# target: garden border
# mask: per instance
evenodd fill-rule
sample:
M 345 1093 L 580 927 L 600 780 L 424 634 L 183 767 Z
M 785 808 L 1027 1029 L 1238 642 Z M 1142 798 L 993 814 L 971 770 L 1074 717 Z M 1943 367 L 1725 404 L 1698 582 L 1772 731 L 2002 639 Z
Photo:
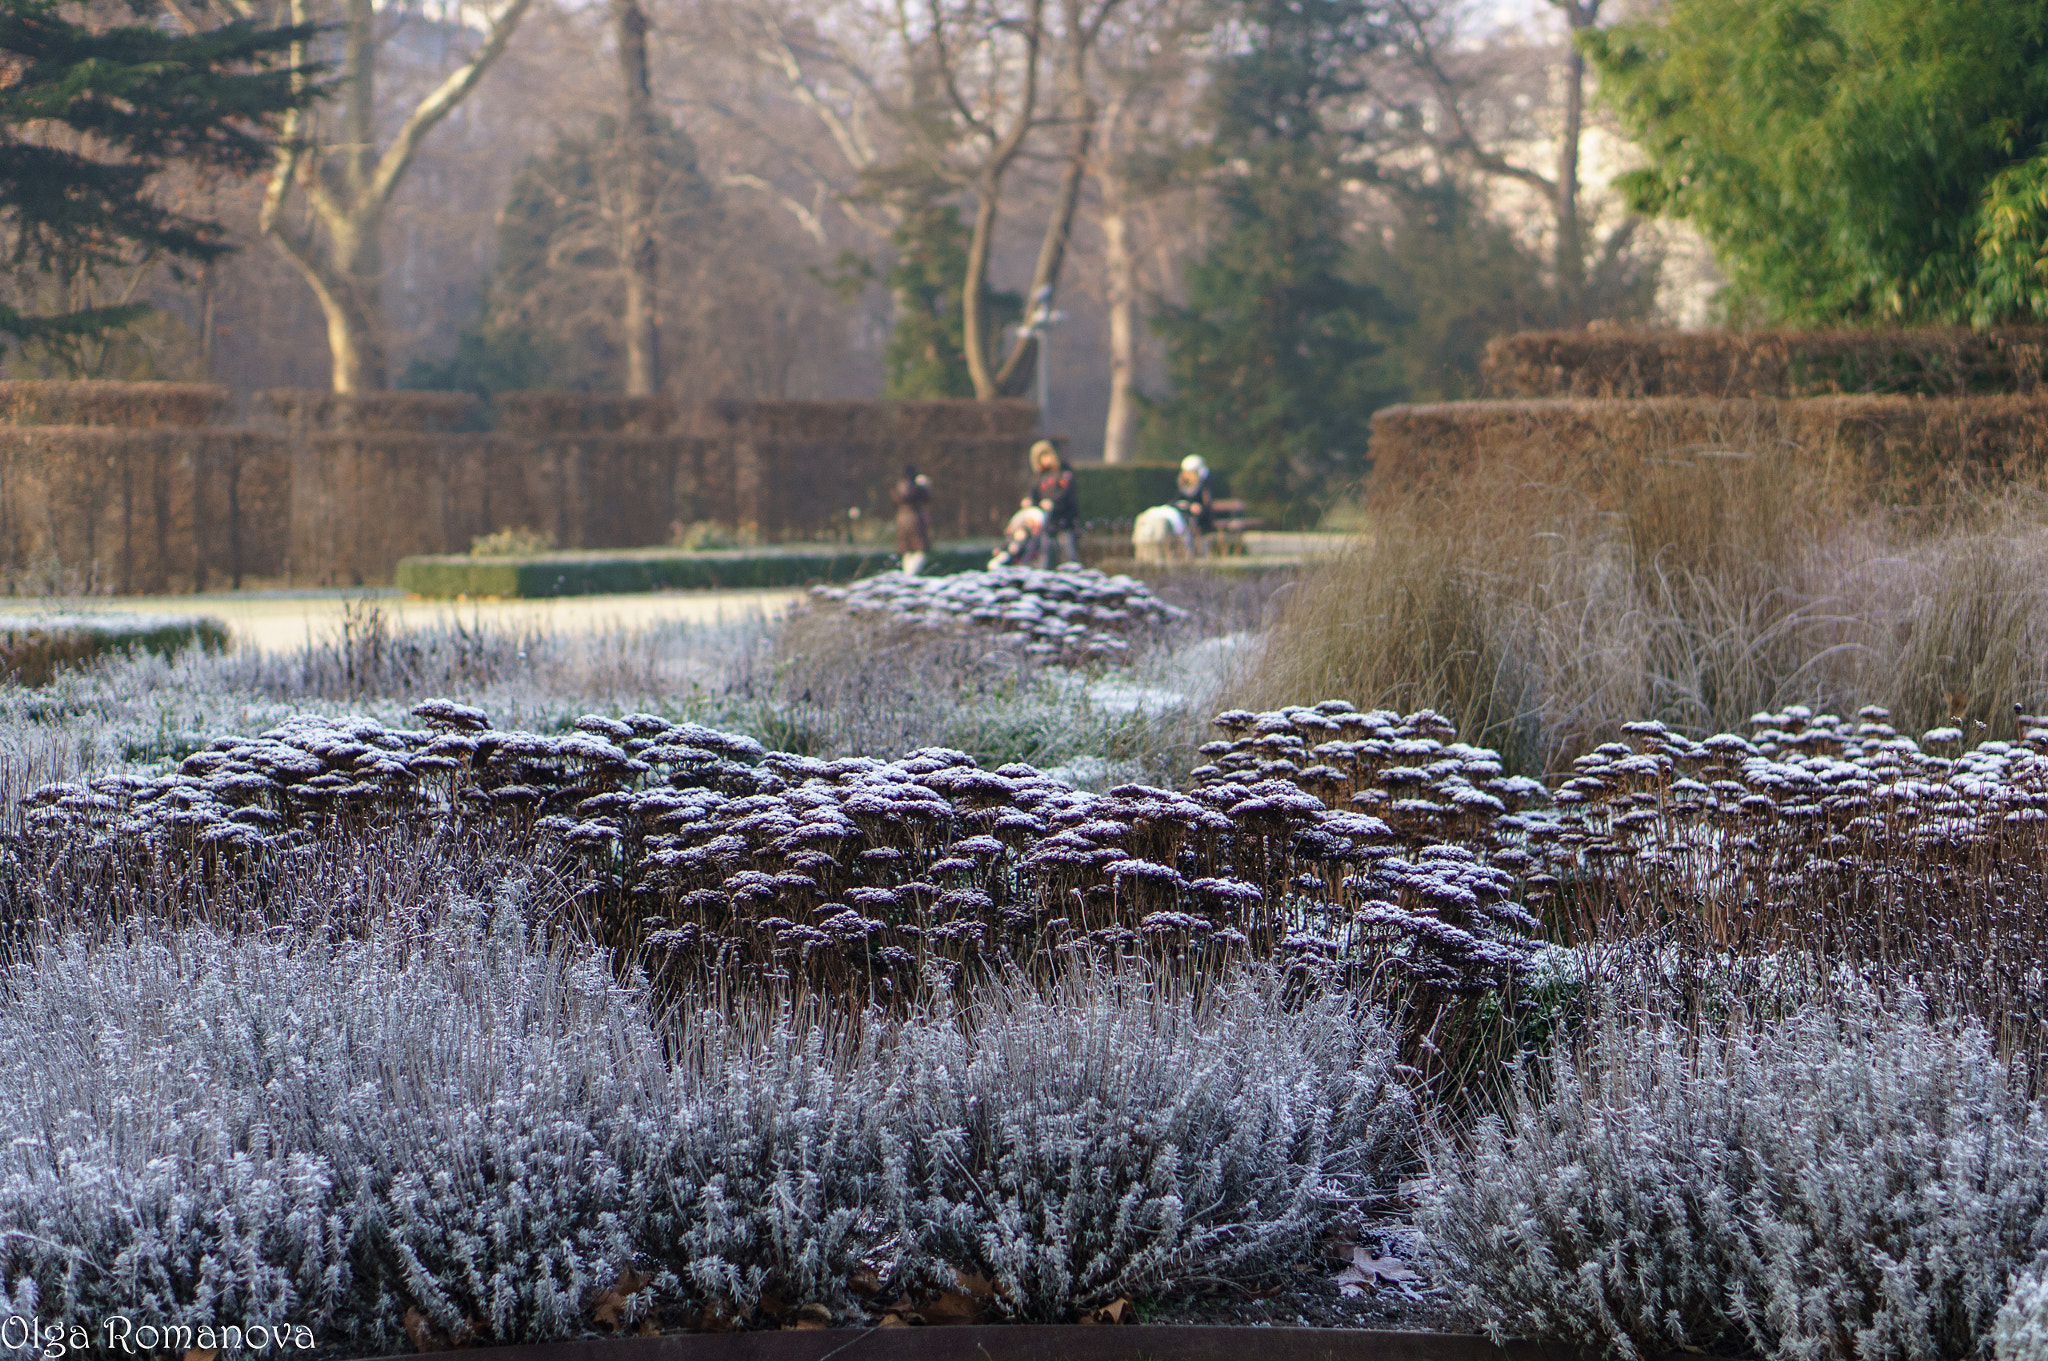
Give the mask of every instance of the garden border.
M 650 1337 L 600 1338 L 465 1350 L 480 1361 L 828 1361 L 1079 1361 L 1327 1361 L 1577 1361 L 1578 1353 L 1564 1345 L 1518 1342 L 1500 1345 L 1478 1335 L 1421 1331 L 1192 1325 L 1091 1326 L 1006 1324 L 1000 1325 L 849 1329 L 800 1329 L 718 1333 L 677 1333 Z

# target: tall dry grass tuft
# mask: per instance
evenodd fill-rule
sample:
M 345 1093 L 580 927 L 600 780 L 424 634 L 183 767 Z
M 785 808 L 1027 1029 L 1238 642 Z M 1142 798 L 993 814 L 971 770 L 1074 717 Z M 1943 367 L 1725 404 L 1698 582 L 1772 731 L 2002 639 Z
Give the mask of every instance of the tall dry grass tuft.
M 1847 712 L 1877 702 L 1911 731 L 1963 720 L 1988 736 L 2011 736 L 2014 705 L 2032 711 L 2048 689 L 2048 507 L 2016 494 L 1911 511 L 1858 507 L 1823 469 L 1768 451 L 1686 451 L 1654 463 L 1622 485 L 1565 487 L 1518 481 L 1506 470 L 1380 510 L 1376 525 L 1353 549 L 1306 577 L 1280 608 L 1263 658 L 1235 698 L 1250 707 L 1272 707 L 1308 693 L 1405 711 L 1430 706 L 1453 718 L 1463 739 L 1497 747 L 1518 771 L 1554 772 L 1640 718 L 1699 734 L 1736 729 L 1750 714 L 1801 702 Z

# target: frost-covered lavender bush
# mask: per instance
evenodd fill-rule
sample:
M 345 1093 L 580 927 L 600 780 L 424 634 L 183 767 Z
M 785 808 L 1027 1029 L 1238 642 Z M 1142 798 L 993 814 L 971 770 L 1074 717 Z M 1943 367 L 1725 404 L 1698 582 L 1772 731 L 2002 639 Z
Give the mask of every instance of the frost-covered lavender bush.
M 1994 1323 L 1992 1336 L 1995 1361 L 2048 1361 L 2048 1263 L 2021 1274 Z
M 1153 1292 L 1179 1275 L 1244 1279 L 1306 1257 L 1340 1210 L 1386 1193 L 1413 1145 L 1414 1107 L 1395 1074 L 1393 1031 L 1346 995 L 1325 995 L 1289 1008 L 1270 972 L 1239 975 L 1192 996 L 1141 976 L 1090 971 L 1047 989 L 1015 979 L 987 991 L 959 1024 L 906 1026 L 891 1056 L 898 1073 L 880 1134 L 891 1205 L 907 1238 L 946 1266 L 985 1276 L 1008 1311 L 1045 1322 L 1065 1319 L 1073 1309 Z
M 2048 1128 L 1974 1023 L 1902 1019 L 1863 1001 L 1840 1011 L 1815 1010 L 1714 1035 L 1661 1018 L 1607 1019 L 1575 1054 L 1562 1049 L 1510 1075 L 1502 1115 L 1435 1143 L 1418 1213 L 1429 1259 L 1474 1322 L 1495 1334 L 1555 1338 L 1632 1357 L 1685 1348 L 1799 1361 L 1980 1357 L 2013 1274 L 2048 1243 Z
M 1340 1002 L 1285 1008 L 1273 980 L 1255 972 L 1214 983 L 1210 1001 L 1159 997 L 1126 975 L 1041 998 L 1021 983 L 894 1018 L 746 997 L 713 998 L 664 1021 L 600 951 L 530 936 L 510 899 L 488 910 L 454 899 L 420 927 L 387 917 L 361 934 L 134 930 L 118 941 L 57 940 L 9 973 L 0 1000 L 0 1286 L 12 1311 L 53 1324 L 122 1315 L 161 1325 L 304 1324 L 330 1352 L 380 1352 L 436 1343 L 536 1341 L 637 1321 L 776 1320 L 807 1304 L 845 1315 L 865 1291 L 951 1281 L 953 1270 L 995 1273 L 1016 1312 L 1055 1318 L 1106 1289 L 1140 1289 L 1171 1268 L 1225 1279 L 1271 1272 L 1367 1190 L 1384 1189 L 1406 1146 L 1412 1111 L 1390 1076 L 1386 1027 Z M 1063 1198 L 1064 1239 L 1038 1223 L 1029 1167 Z M 954 1147 L 988 1180 L 972 1185 L 917 1159 Z M 1021 1163 L 975 1130 L 1022 1136 Z M 1094 1218 L 1121 1205 L 1127 1225 Z
M 393 930 L 366 941 L 144 932 L 126 944 L 89 949 L 78 937 L 57 943 L 11 974 L 0 1007 L 0 1122 L 6 1127 L 0 1262 L 17 1313 L 85 1322 L 117 1312 L 174 1324 L 306 1323 L 328 1345 L 395 1349 L 409 1308 L 444 1334 L 513 1338 L 573 1331 L 588 1291 L 617 1278 L 649 1194 L 647 1167 L 667 1128 L 667 1074 L 639 998 L 620 988 L 598 954 L 543 954 L 524 940 L 516 912 L 501 911 L 489 925 L 461 911 L 423 935 Z

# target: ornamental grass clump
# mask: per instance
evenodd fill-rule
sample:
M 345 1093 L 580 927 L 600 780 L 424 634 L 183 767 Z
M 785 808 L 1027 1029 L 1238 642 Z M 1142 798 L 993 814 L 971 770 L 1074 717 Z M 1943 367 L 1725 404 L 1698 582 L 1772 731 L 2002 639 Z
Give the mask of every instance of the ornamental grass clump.
M 1565 1044 L 1509 1072 L 1497 1114 L 1436 1136 L 1418 1199 L 1418 1224 L 1431 1270 L 1452 1287 L 1463 1314 L 1495 1337 L 1542 1336 L 1629 1358 L 1681 1350 L 1792 1361 L 1921 1361 L 1985 1356 L 2014 1274 L 2048 1246 L 2048 1125 L 1976 1023 L 1928 1021 L 1880 1008 L 1868 999 L 1719 1027 L 1649 1014 L 1605 1016 L 1577 1049 Z

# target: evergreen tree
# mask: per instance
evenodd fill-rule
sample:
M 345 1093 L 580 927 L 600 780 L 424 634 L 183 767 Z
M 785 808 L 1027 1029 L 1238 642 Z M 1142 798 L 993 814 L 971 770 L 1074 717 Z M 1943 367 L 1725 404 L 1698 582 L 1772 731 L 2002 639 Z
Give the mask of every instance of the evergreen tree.
M 884 399 L 973 398 L 974 391 L 966 354 L 962 296 L 971 228 L 962 219 L 958 205 L 943 200 L 947 187 L 933 180 L 898 186 L 891 195 L 899 206 L 899 224 L 890 236 L 895 258 L 885 278 L 894 304 L 894 321 L 884 356 Z M 1012 290 L 990 290 L 987 307 L 992 329 L 991 362 L 1000 354 L 1002 331 L 1022 315 L 1022 297 Z M 873 278 L 870 265 L 862 277 Z
M 2036 0 L 1671 0 L 1644 17 L 1586 37 L 1586 52 L 1601 73 L 1603 93 L 1648 155 L 1649 164 L 1619 180 L 1636 210 L 1686 218 L 1711 241 L 1745 312 L 1797 323 L 1975 321 L 2048 317 L 2048 11 Z
M 1557 323 L 1564 310 L 1546 258 L 1504 223 L 1488 216 L 1463 182 L 1448 177 L 1408 188 L 1394 196 L 1392 228 L 1383 236 L 1369 234 L 1353 261 L 1354 276 L 1383 290 L 1394 321 L 1385 328 L 1386 350 L 1381 364 L 1410 401 L 1462 400 L 1485 395 L 1480 366 L 1487 343 L 1496 336 Z M 1584 313 L 1607 320 L 1636 321 L 1648 316 L 1655 302 L 1659 257 L 1625 250 L 1604 254 L 1583 284 L 1578 302 Z
M 35 291 L 19 284 L 24 275 L 42 276 L 64 287 L 153 253 L 178 264 L 213 261 L 233 249 L 220 224 L 167 208 L 152 195 L 153 180 L 175 163 L 212 173 L 248 174 L 269 164 L 277 120 L 312 97 L 306 70 L 288 66 L 291 47 L 312 37 L 310 28 L 263 28 L 244 20 L 193 34 L 176 34 L 142 23 L 96 30 L 63 17 L 55 0 L 0 0 L 0 43 L 11 77 L 0 89 L 0 213 L 18 297 Z M 149 310 L 140 304 L 32 311 L 0 300 L 0 333 L 59 352 L 137 320 Z
M 1393 318 L 1379 288 L 1348 276 L 1342 166 L 1345 139 L 1327 125 L 1332 106 L 1357 91 L 1348 74 L 1355 58 L 1375 41 L 1376 14 L 1365 0 L 1244 0 L 1231 27 L 1238 40 L 1218 62 L 1211 96 L 1221 229 L 1209 253 L 1188 270 L 1186 305 L 1164 309 L 1153 321 L 1165 341 L 1173 396 L 1152 414 L 1143 441 L 1154 458 L 1200 454 L 1265 515 L 1289 523 L 1313 519 L 1319 493 L 1363 471 L 1370 415 L 1397 394 L 1383 375 L 1376 329 Z
M 895 303 L 894 321 L 884 355 L 884 399 L 971 398 L 974 390 L 965 357 L 961 293 L 969 231 L 956 206 L 929 200 L 908 210 L 890 238 L 896 255 L 885 279 Z
M 414 359 L 399 379 L 398 387 L 495 392 L 539 388 L 585 391 L 619 390 L 627 363 L 621 320 L 624 299 L 626 224 L 618 213 L 626 170 L 615 120 L 601 117 L 587 134 L 562 134 L 547 152 L 530 157 L 515 175 L 498 227 L 496 256 L 478 320 L 457 335 L 456 353 L 449 360 Z M 661 240 L 679 244 L 711 228 L 716 209 L 712 190 L 699 171 L 694 143 L 681 127 L 662 119 L 653 144 L 659 192 Z

